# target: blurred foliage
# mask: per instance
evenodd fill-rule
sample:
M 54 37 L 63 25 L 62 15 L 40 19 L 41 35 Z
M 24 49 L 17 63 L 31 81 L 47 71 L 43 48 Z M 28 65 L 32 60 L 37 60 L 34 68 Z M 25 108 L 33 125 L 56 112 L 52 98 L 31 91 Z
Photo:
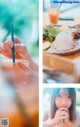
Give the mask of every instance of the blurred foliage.
M 25 1 L 21 0 L 19 2 L 16 0 L 14 0 L 18 2 L 11 2 L 11 0 L 8 0 L 4 2 L 4 0 L 0 0 L 0 23 L 2 26 L 3 27 L 8 31 L 10 27 L 10 23 L 14 20 L 15 32 L 18 33 L 16 32 L 20 33 L 20 31 L 24 25 L 31 25 L 32 21 L 32 20 L 37 18 L 38 20 L 38 15 L 36 15 L 35 11 L 36 11 L 38 6 L 36 5 L 38 5 L 38 1 L 33 0 L 29 0 Z M 29 4 L 30 3 L 32 4 Z
M 76 100 L 77 104 L 80 108 L 80 88 L 78 88 L 77 90 L 77 94 L 76 97 L 77 95 Z
M 21 38 L 22 40 L 23 38 L 23 29 L 26 29 L 28 31 L 29 28 L 29 32 L 32 26 L 32 22 L 35 20 L 39 21 L 38 20 L 38 0 L 0 0 L 0 27 L 3 29 L 5 29 L 7 34 L 6 35 L 3 40 L 4 41 L 6 37 L 10 32 L 10 24 L 13 22 L 15 30 L 15 34 Z M 36 48 L 38 48 L 38 39 L 36 43 L 35 41 L 36 45 Z M 33 49 L 35 53 L 35 47 L 33 44 Z M 38 35 L 38 32 L 37 33 Z

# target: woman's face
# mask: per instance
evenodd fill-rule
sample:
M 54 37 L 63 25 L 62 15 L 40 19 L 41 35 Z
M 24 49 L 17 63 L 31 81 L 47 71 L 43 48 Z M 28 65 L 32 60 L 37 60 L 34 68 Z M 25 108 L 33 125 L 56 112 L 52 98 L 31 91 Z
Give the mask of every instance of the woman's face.
M 55 104 L 58 109 L 61 108 L 65 108 L 69 109 L 71 107 L 72 101 L 70 94 L 69 94 L 67 89 L 61 89 L 57 95 L 56 94 Z

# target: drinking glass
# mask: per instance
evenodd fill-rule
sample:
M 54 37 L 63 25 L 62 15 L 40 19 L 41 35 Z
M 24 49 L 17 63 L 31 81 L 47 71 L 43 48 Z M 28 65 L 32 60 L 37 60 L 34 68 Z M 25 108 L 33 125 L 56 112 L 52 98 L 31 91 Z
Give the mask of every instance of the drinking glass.
M 54 8 L 49 8 L 48 13 L 49 11 L 49 15 L 50 23 L 54 24 L 54 25 L 58 24 L 59 18 L 59 14 L 60 12 L 58 7 L 52 7 Z

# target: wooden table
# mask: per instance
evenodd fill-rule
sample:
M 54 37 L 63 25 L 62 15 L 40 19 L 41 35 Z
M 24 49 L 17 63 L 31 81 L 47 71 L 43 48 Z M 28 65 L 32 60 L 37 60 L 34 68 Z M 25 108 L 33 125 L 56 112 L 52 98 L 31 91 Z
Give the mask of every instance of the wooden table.
M 76 80 L 75 78 L 73 82 L 80 82 L 80 52 L 74 54 L 73 55 L 63 56 L 57 56 L 58 58 L 55 59 L 59 59 L 59 62 L 61 60 L 62 61 L 63 58 L 63 62 L 60 62 L 63 63 L 65 60 L 65 64 L 66 64 L 64 68 L 64 71 L 62 66 L 61 68 L 60 66 L 60 69 L 62 69 L 64 73 L 66 69 L 66 65 L 67 66 L 69 65 L 71 67 L 68 67 L 69 69 L 73 67 L 73 71 L 75 72 L 74 75 L 74 79 L 76 76 Z M 69 26 L 73 26 L 79 24 L 80 24 L 80 17 L 74 17 L 74 21 L 66 21 L 60 20 L 58 23 L 58 25 L 62 25 L 67 26 L 68 25 Z M 44 27 L 50 24 L 48 12 L 44 12 L 43 15 L 43 27 Z M 50 55 L 51 59 L 52 59 L 52 56 L 54 59 L 56 56 L 57 55 L 51 54 L 52 55 L 48 54 L 45 53 L 43 56 L 43 65 L 45 65 L 45 66 L 49 67 L 49 65 L 47 66 L 46 61 L 47 58 L 48 60 Z M 63 14 L 60 14 L 60 17 L 71 17 L 67 15 L 68 16 L 64 16 Z M 68 63 L 69 61 L 70 65 L 69 64 L 67 65 L 67 61 Z M 54 69 L 54 68 L 53 66 L 53 70 L 56 70 L 58 69 Z M 54 61 L 51 62 L 54 64 Z M 49 62 L 50 61 L 47 62 L 48 64 Z M 60 63 L 58 64 L 59 66 Z

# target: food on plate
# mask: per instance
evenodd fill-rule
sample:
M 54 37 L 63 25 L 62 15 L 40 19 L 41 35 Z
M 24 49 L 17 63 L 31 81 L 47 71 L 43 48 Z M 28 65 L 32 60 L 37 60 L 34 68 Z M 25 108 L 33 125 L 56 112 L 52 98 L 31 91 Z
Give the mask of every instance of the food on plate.
M 53 44 L 54 45 L 56 49 L 62 50 L 66 50 L 70 49 L 73 45 L 73 40 L 71 34 L 68 32 L 62 32 L 57 35 L 55 40 Z
M 73 39 L 80 39 L 80 30 L 76 30 L 72 32 L 72 35 Z
M 46 50 L 51 47 L 51 43 L 48 41 L 47 41 L 43 43 L 43 50 Z
M 46 50 L 50 48 L 50 50 L 47 50 L 51 52 L 51 51 L 55 52 L 53 51 L 61 51 L 59 52 L 63 51 L 67 51 L 71 50 L 75 48 L 77 49 L 80 44 L 80 30 L 77 30 L 71 29 L 67 26 L 60 26 L 62 27 L 55 26 L 52 24 L 48 26 L 46 26 L 43 30 L 43 50 Z M 78 41 L 79 39 L 79 43 Z
M 54 41 L 56 36 L 61 32 L 61 29 L 51 24 L 51 25 L 48 26 L 43 29 L 43 40 L 46 40 L 52 42 Z
M 69 29 L 69 27 L 65 25 L 64 25 L 60 27 L 61 31 L 68 31 Z

